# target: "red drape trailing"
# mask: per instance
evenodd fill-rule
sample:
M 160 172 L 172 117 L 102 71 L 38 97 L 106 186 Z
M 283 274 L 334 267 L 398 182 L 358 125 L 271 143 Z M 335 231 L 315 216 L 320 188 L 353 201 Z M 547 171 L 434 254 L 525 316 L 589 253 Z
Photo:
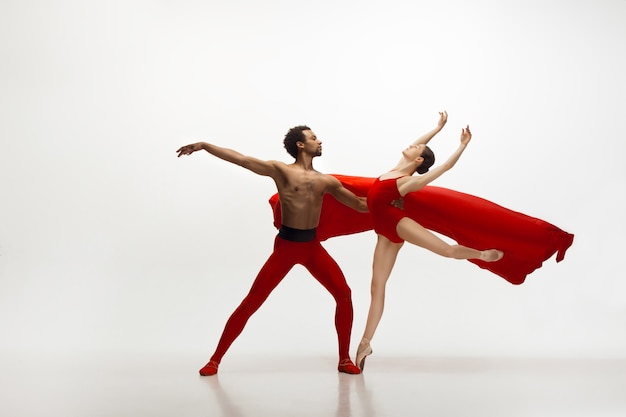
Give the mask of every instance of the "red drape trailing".
M 426 228 L 446 236 L 463 245 L 481 250 L 495 248 L 503 251 L 505 255 L 500 261 L 488 263 L 477 260 L 468 260 L 481 268 L 488 270 L 514 284 L 522 284 L 527 275 L 541 267 L 542 263 L 555 254 L 557 263 L 563 260 L 567 249 L 572 245 L 574 236 L 547 222 L 506 208 L 479 197 L 436 186 L 428 186 L 405 196 L 404 209 L 408 215 Z M 358 233 L 373 229 L 370 213 L 359 213 L 338 202 L 331 195 L 325 195 L 317 234 L 321 241 L 336 236 Z M 344 186 L 359 196 L 366 196 L 369 189 L 375 178 L 338 175 L 333 175 L 341 181 Z M 269 200 L 273 210 L 275 227 L 280 227 L 281 217 L 278 194 L 274 194 Z

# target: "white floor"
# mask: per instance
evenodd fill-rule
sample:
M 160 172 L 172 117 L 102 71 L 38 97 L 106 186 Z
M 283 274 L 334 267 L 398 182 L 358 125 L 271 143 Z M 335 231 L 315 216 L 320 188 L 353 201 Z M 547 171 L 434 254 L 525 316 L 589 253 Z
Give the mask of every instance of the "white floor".
M 223 362 L 218 377 L 200 377 L 196 371 L 204 364 L 204 358 L 180 355 L 152 356 L 127 355 L 82 357 L 25 355 L 4 355 L 0 361 L 0 415 L 9 417 L 34 416 L 116 416 L 157 416 L 180 417 L 194 416 L 255 417 L 308 416 L 323 417 L 367 416 L 384 417 L 420 416 L 575 417 L 626 417 L 626 360 L 593 359 L 528 359 L 389 357 L 371 356 L 363 375 L 354 376 L 336 373 L 334 358 L 310 357 L 285 357 L 229 358 Z

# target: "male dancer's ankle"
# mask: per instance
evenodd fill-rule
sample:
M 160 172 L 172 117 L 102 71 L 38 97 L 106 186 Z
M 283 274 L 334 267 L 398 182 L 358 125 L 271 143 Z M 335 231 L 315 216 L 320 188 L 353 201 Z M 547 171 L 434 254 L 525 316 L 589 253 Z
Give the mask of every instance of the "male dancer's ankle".
M 219 365 L 219 363 L 213 360 L 211 360 L 202 368 L 201 368 L 199 372 L 201 376 L 211 376 L 217 374 Z

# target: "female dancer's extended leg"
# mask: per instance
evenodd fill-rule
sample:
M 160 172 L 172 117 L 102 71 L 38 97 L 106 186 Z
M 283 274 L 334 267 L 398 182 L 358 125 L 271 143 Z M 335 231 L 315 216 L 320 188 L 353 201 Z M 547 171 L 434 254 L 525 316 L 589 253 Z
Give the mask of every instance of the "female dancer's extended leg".
M 459 259 L 479 259 L 488 262 L 493 262 L 502 258 L 503 252 L 493 249 L 485 250 L 481 251 L 460 245 L 451 245 L 447 243 L 430 231 L 426 229 L 418 223 L 410 218 L 406 217 L 400 220 L 396 228 L 398 235 L 406 241 L 429 250 L 439 255 L 450 258 Z

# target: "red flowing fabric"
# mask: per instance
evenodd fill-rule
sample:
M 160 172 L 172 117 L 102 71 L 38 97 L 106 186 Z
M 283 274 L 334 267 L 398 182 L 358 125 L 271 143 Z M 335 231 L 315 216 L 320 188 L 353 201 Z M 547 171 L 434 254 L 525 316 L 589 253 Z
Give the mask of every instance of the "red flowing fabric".
M 453 239 L 459 244 L 480 250 L 497 249 L 504 251 L 504 256 L 500 261 L 489 263 L 478 260 L 467 260 L 482 268 L 488 270 L 513 284 L 519 285 L 524 282 L 528 274 L 541 267 L 544 262 L 556 253 L 556 262 L 562 261 L 568 248 L 572 245 L 574 236 L 547 222 L 506 208 L 479 197 L 436 186 L 427 186 L 418 191 L 410 193 L 404 198 L 404 209 L 408 216 L 426 228 Z M 373 229 L 370 213 L 360 213 L 340 203 L 331 196 L 325 195 L 317 235 L 322 241 L 332 237 L 357 233 Z M 338 175 L 332 175 L 341 181 L 345 188 L 360 196 L 366 196 L 369 189 L 375 178 Z M 275 227 L 280 227 L 281 217 L 278 194 L 274 194 L 269 201 L 273 210 Z

